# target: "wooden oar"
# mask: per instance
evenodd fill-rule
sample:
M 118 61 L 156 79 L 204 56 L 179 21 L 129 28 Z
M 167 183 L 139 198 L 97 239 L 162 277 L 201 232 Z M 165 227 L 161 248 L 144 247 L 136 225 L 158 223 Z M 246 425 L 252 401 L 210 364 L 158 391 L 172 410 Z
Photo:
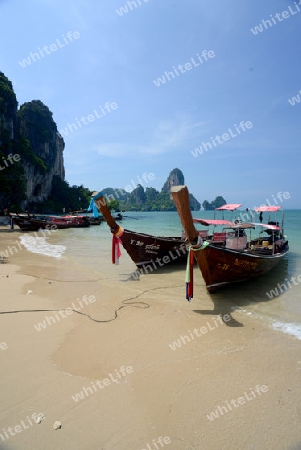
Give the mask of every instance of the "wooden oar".
M 186 234 L 188 241 L 193 244 L 196 244 L 198 239 L 198 232 L 195 227 L 193 221 L 192 214 L 191 214 L 189 198 L 189 194 L 188 190 L 186 186 L 172 186 L 171 191 L 172 197 L 177 209 L 181 222 Z
M 114 230 L 118 228 L 119 227 L 111 213 L 106 203 L 106 201 L 104 197 L 102 196 L 100 197 L 94 200 L 94 201 L 99 211 L 101 212 L 109 227 Z

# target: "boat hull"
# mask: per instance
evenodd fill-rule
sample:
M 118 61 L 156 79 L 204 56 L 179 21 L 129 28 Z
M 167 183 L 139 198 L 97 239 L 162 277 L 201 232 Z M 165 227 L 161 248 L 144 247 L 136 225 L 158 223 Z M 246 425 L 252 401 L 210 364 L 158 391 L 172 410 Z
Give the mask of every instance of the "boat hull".
M 105 220 L 101 218 L 100 217 L 98 218 L 92 218 L 94 217 L 90 218 L 90 216 L 88 219 L 90 223 L 90 225 L 99 225 Z
M 257 277 L 266 273 L 275 267 L 283 258 L 287 253 L 289 248 L 287 243 L 285 243 L 280 253 L 273 255 L 261 255 L 227 249 L 210 244 L 205 248 L 194 253 L 195 258 L 204 278 L 208 292 L 213 293 L 225 286 Z
M 66 222 L 70 228 L 79 228 L 90 227 L 90 221 L 88 217 L 86 216 L 78 216 L 74 215 L 76 216 L 61 216 L 60 219 L 62 221 L 66 221 Z
M 179 237 L 169 237 L 157 236 L 136 232 L 122 228 L 116 223 L 116 219 L 112 215 L 106 203 L 106 201 L 102 193 L 98 193 L 94 198 L 95 203 L 98 209 L 102 214 L 110 229 L 114 236 L 119 238 L 123 246 L 137 267 L 144 267 L 147 274 L 147 265 L 151 264 L 151 271 L 167 264 L 183 263 L 187 258 L 187 248 L 188 242 Z M 114 263 L 114 256 L 112 260 Z
M 186 262 L 187 258 L 187 243 L 179 237 L 163 237 L 134 232 L 129 230 L 123 230 L 123 234 L 120 238 L 123 246 L 131 258 L 138 267 L 154 263 L 157 268 L 166 264 L 173 264 Z
M 19 227 L 22 231 L 38 231 L 39 229 L 43 229 L 50 228 L 52 224 L 48 221 L 36 220 L 30 219 L 13 217 L 13 223 Z

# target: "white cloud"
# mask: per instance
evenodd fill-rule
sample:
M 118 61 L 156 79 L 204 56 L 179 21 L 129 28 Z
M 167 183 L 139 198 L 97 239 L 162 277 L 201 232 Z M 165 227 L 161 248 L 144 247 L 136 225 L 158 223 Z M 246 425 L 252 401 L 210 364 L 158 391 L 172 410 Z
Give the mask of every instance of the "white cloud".
M 198 135 L 204 133 L 203 127 L 205 122 L 194 122 L 190 119 L 180 120 L 175 118 L 174 120 L 162 121 L 157 125 L 153 131 L 149 144 L 140 144 L 128 142 L 124 143 L 118 142 L 103 143 L 95 147 L 94 151 L 103 156 L 116 157 L 139 154 L 156 155 L 167 153 L 172 151 L 178 148 L 186 142 L 194 138 Z M 133 135 L 137 140 L 137 131 L 133 131 Z

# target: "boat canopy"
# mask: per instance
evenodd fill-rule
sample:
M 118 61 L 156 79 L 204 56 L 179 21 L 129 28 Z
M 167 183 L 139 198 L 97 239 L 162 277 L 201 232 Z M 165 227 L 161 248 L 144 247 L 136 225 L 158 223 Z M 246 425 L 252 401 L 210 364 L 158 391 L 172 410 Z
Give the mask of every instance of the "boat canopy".
M 267 229 L 273 230 L 277 230 L 278 231 L 284 229 L 276 225 L 270 224 L 256 223 L 252 223 L 253 226 L 261 226 Z
M 243 205 L 241 204 L 226 204 L 218 208 L 215 208 L 215 210 L 228 210 L 233 211 L 237 209 L 241 206 Z
M 253 209 L 257 212 L 275 212 L 281 209 L 281 206 L 261 206 L 257 208 L 255 208 Z
M 213 225 L 225 225 L 230 226 L 235 225 L 230 221 L 226 220 L 208 219 L 193 219 L 193 222 L 198 223 L 199 223 L 206 226 Z
M 234 222 L 229 221 L 227 220 L 207 219 L 193 219 L 194 224 L 195 223 L 199 223 L 203 225 L 208 226 L 212 225 L 217 226 L 221 225 L 226 227 L 229 228 L 237 229 L 238 228 L 242 229 L 249 228 L 254 228 L 254 224 L 252 223 L 246 223 L 238 221 Z

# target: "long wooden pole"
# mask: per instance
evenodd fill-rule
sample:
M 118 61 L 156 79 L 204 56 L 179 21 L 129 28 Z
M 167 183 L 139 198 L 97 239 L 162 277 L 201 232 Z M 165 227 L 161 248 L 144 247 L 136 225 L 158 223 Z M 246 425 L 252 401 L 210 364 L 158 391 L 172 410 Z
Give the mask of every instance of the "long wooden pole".
M 185 231 L 187 237 L 190 243 L 196 244 L 198 237 L 198 232 L 195 227 L 193 221 L 192 214 L 191 214 L 189 198 L 189 194 L 188 190 L 186 186 L 172 186 L 171 191 L 172 197 L 175 204 L 183 227 Z
M 98 209 L 102 214 L 108 225 L 112 230 L 114 230 L 118 228 L 118 225 L 112 215 L 106 203 L 104 196 L 101 196 L 96 199 L 94 199 L 94 201 Z

